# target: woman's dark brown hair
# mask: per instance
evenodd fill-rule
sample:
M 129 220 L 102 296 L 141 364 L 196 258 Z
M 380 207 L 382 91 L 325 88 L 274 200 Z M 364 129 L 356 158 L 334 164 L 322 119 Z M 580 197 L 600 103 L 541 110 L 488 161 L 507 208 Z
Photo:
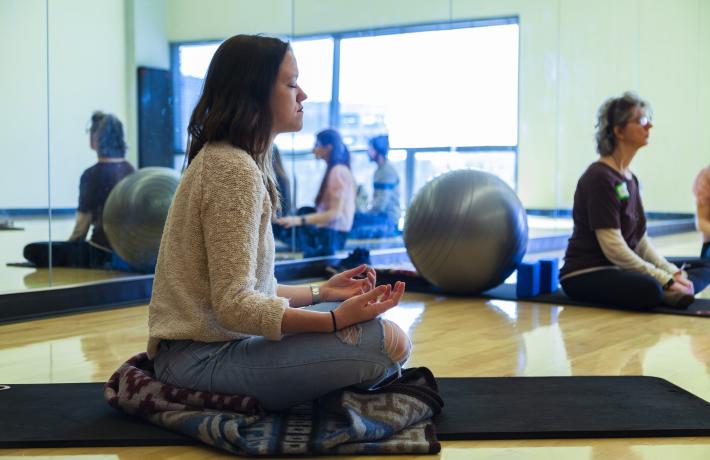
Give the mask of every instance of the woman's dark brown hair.
M 327 168 L 322 180 L 315 200 L 316 206 L 320 205 L 323 199 L 327 185 L 328 177 L 331 171 L 336 165 L 341 164 L 345 165 L 350 170 L 350 153 L 341 136 L 335 129 L 325 129 L 316 134 L 316 139 L 317 143 L 322 146 L 332 145 L 332 148 L 327 163 Z
M 271 95 L 277 79 L 280 66 L 289 48 L 289 44 L 276 38 L 245 35 L 238 35 L 225 40 L 215 52 L 208 69 L 202 93 L 192 114 L 188 127 L 188 139 L 187 160 L 188 166 L 197 156 L 204 145 L 210 142 L 225 141 L 251 155 L 267 179 L 267 187 L 272 201 L 277 209 L 279 201 L 274 177 L 270 147 L 273 121 L 270 104 Z

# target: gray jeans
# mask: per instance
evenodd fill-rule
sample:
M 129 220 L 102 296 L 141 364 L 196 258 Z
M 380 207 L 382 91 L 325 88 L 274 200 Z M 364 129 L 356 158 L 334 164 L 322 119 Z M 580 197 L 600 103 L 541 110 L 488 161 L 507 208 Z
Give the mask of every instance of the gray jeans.
M 392 361 L 384 351 L 383 328 L 381 320 L 377 319 L 346 328 L 335 333 L 303 333 L 286 335 L 279 341 L 270 341 L 260 337 L 252 337 L 238 341 L 206 343 L 187 340 L 161 340 L 155 360 L 156 377 L 161 381 L 175 386 L 218 393 L 249 395 L 257 398 L 266 410 L 282 410 L 301 402 L 314 399 L 332 391 L 353 385 L 367 388 L 400 371 L 400 365 Z M 337 307 L 339 303 L 328 302 L 305 308 L 320 311 L 328 311 Z

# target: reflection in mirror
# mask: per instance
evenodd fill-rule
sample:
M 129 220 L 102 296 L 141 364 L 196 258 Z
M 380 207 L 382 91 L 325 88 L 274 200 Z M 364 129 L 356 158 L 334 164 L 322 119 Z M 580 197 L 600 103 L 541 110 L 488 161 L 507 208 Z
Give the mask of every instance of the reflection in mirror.
M 52 285 L 59 280 L 76 283 L 113 278 L 122 274 L 123 267 L 115 260 L 114 241 L 111 241 L 104 225 L 104 214 L 110 194 L 121 181 L 133 174 L 139 165 L 136 157 L 137 149 L 127 97 L 127 74 L 126 69 L 127 33 L 124 26 L 124 5 L 120 2 L 95 3 L 80 2 L 69 5 L 49 0 L 48 5 L 48 28 L 49 32 L 47 70 L 49 77 L 48 109 L 49 113 L 49 186 L 52 215 L 50 244 L 36 242 L 25 247 L 23 256 L 40 270 L 51 265 Z M 92 21 L 78 21 L 79 16 L 90 17 Z M 137 77 L 132 71 L 131 81 Z
M 305 67 L 332 76 L 328 92 L 319 87 L 318 109 L 312 118 L 326 118 L 320 109 L 329 101 L 329 126 L 336 129 L 349 153 L 349 173 L 341 172 L 348 179 L 341 179 L 328 161 L 332 151 L 339 151 L 338 145 L 313 140 L 313 156 L 327 160 L 319 165 L 310 161 L 304 138 L 312 129 L 304 130 L 291 146 L 299 160 L 294 162 L 293 175 L 298 186 L 295 198 L 298 217 L 289 222 L 297 227 L 309 227 L 312 222 L 319 226 L 337 228 L 337 216 L 322 221 L 320 217 L 329 210 L 328 203 L 318 203 L 322 182 L 313 178 L 325 177 L 325 183 L 344 182 L 343 190 L 348 190 L 350 177 L 355 181 L 355 204 L 347 193 L 327 198 L 346 213 L 354 205 L 350 228 L 345 230 L 344 243 L 324 249 L 316 243 L 316 254 L 350 254 L 336 270 L 369 261 L 367 251 L 384 247 L 401 247 L 407 204 L 431 176 L 453 169 L 470 168 L 482 169 L 498 175 L 515 189 L 517 153 L 517 99 L 518 27 L 516 18 L 491 21 L 454 23 L 358 30 L 345 33 L 326 31 L 317 39 L 307 37 L 294 39 L 294 48 L 299 63 L 306 61 Z M 441 50 L 455 50 L 463 42 L 470 52 L 465 60 Z M 307 256 L 314 246 L 301 243 L 292 249 Z M 301 40 L 309 45 L 302 55 L 298 53 Z M 329 44 L 321 47 L 319 60 L 317 43 Z M 425 96 L 422 88 L 430 88 Z
M 165 29 L 166 11 L 164 2 L 139 2 L 118 0 L 102 2 L 79 1 L 70 3 L 47 0 L 1 0 L 3 43 L 14 43 L 1 49 L 3 62 L 10 64 L 0 77 L 7 94 L 1 107 L 4 149 L 17 153 L 2 171 L 0 215 L 0 228 L 16 228 L 3 231 L 0 247 L 2 292 L 96 281 L 148 271 L 145 266 L 125 260 L 103 229 L 105 205 L 114 186 L 136 168 L 173 166 L 172 123 L 169 47 Z M 153 190 L 147 208 L 119 216 L 120 226 L 117 233 L 127 235 L 126 227 L 129 217 L 142 219 L 153 214 L 146 209 L 167 210 L 170 201 L 169 190 L 157 198 Z M 143 247 L 157 248 L 157 243 Z
M 317 35 L 295 35 L 291 42 L 299 67 L 299 84 L 309 96 L 304 105 L 304 127 L 299 133 L 277 136 L 276 143 L 288 180 L 281 180 L 282 187 L 289 187 L 290 206 L 273 227 L 277 242 L 277 257 L 282 259 L 358 253 L 348 264 L 368 261 L 367 252 L 373 248 L 402 247 L 402 233 L 407 205 L 418 190 L 433 176 L 452 169 L 475 168 L 492 172 L 516 189 L 517 137 L 518 19 L 507 19 L 355 30 L 344 33 L 324 29 Z M 187 43 L 176 45 L 179 88 L 176 95 L 184 142 L 186 121 L 217 43 Z M 468 43 L 469 56 L 464 60 L 440 50 L 454 50 L 462 43 Z M 436 93 L 422 97 L 422 88 L 436 88 Z
M 31 94 L 23 136 L 36 144 L 14 167 L 15 182 L 32 180 L 32 191 L 16 203 L 8 203 L 0 209 L 31 209 L 43 216 L 51 208 L 52 224 L 35 216 L 22 235 L 16 233 L 3 255 L 5 262 L 29 262 L 21 252 L 28 243 L 52 241 L 55 253 L 82 235 L 89 263 L 67 263 L 56 253 L 51 268 L 62 271 L 68 265 L 88 267 L 55 277 L 63 282 L 79 282 L 149 272 L 154 244 L 124 252 L 107 237 L 100 237 L 107 197 L 131 166 L 139 171 L 149 167 L 169 168 L 178 173 L 183 169 L 189 117 L 198 98 L 211 57 L 222 39 L 234 33 L 262 33 L 289 39 L 299 64 L 299 84 L 309 96 L 304 105 L 304 128 L 298 133 L 279 136 L 275 142 L 281 161 L 281 187 L 288 204 L 274 224 L 278 259 L 356 254 L 349 264 L 368 261 L 368 251 L 401 246 L 408 203 L 429 178 L 451 169 L 476 168 L 495 173 L 515 189 L 518 145 L 518 18 L 454 21 L 432 11 L 419 18 L 390 19 L 375 26 L 371 19 L 353 17 L 335 27 L 332 22 L 315 23 L 308 13 L 295 21 L 298 2 L 274 2 L 278 7 L 269 21 L 256 20 L 262 7 L 223 3 L 225 11 L 206 10 L 189 1 L 111 1 L 101 5 L 86 1 L 68 5 L 49 0 L 24 2 L 3 0 L 3 5 L 26 8 L 24 18 L 37 30 L 37 38 L 29 42 L 21 64 L 29 71 L 11 77 L 18 80 L 30 74 L 36 79 L 16 86 Z M 106 162 L 92 141 L 89 118 L 97 111 L 112 115 L 121 123 L 126 147 L 122 157 Z M 81 180 L 95 166 L 108 163 L 112 169 L 125 168 L 111 177 L 100 193 L 81 193 L 103 181 Z M 3 266 L 2 270 L 15 270 L 18 288 L 28 287 L 23 280 L 49 278 L 50 269 Z M 117 234 L 132 239 L 128 214 L 119 214 Z M 48 120 L 48 137 L 31 135 L 39 121 Z M 241 23 L 237 27 L 217 20 L 238 11 Z M 375 7 L 371 17 L 388 16 L 389 3 Z M 166 209 L 170 191 L 152 201 Z M 466 42 L 466 59 L 457 51 Z M 98 262 L 90 256 L 97 251 L 100 256 Z M 84 201 L 94 200 L 91 210 Z M 76 17 L 92 19 L 77 23 Z
M 0 137 L 2 144 L 3 165 L 0 169 L 0 292 L 11 292 L 25 289 L 25 276 L 36 271 L 25 266 L 22 248 L 28 241 L 49 239 L 49 232 L 47 179 L 48 175 L 47 132 L 47 7 L 45 0 L 2 0 L 0 4 L 0 59 L 2 67 L 0 74 Z M 49 285 L 49 273 L 45 270 L 30 281 L 31 285 L 43 287 Z

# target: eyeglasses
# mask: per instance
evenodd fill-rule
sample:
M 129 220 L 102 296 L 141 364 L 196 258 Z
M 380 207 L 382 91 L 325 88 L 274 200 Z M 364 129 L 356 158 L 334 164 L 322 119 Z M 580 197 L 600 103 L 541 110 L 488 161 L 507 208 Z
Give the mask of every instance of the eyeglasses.
M 636 122 L 645 128 L 649 126 L 651 123 L 651 119 L 648 115 L 644 115 L 640 117 L 639 118 Z

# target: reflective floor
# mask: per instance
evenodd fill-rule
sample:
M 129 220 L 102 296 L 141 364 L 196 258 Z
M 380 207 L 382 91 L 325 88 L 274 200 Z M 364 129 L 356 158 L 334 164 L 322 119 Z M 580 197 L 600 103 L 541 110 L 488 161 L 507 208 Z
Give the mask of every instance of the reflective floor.
M 118 277 L 135 275 L 132 273 L 110 270 L 66 268 L 55 268 L 51 270 L 6 265 L 10 263 L 26 262 L 23 256 L 23 248 L 28 243 L 48 240 L 50 225 L 46 218 L 13 219 L 12 223 L 16 230 L 0 230 L 0 293 L 15 292 L 30 289 L 64 286 L 74 284 L 101 281 Z M 53 218 L 51 226 L 52 240 L 64 240 L 71 234 L 74 224 L 74 216 L 58 216 Z
M 438 376 L 650 375 L 665 378 L 710 402 L 710 319 L 684 316 L 634 313 L 584 307 L 411 294 L 407 294 L 401 305 L 385 314 L 410 333 L 415 346 L 409 366 L 427 366 Z M 136 307 L 0 326 L 0 383 L 84 382 L 105 380 L 120 363 L 133 354 L 144 349 L 147 330 L 147 311 L 145 306 Z M 484 441 L 446 441 L 439 456 L 443 459 L 631 459 L 636 460 L 663 459 L 706 460 L 710 458 L 710 438 L 678 438 Z M 199 447 L 152 447 L 148 448 L 20 449 L 0 450 L 0 458 L 28 457 L 37 458 L 159 458 L 163 459 L 228 458 L 219 452 Z M 697 251 L 697 235 L 656 238 L 656 245 L 666 254 L 691 255 Z

